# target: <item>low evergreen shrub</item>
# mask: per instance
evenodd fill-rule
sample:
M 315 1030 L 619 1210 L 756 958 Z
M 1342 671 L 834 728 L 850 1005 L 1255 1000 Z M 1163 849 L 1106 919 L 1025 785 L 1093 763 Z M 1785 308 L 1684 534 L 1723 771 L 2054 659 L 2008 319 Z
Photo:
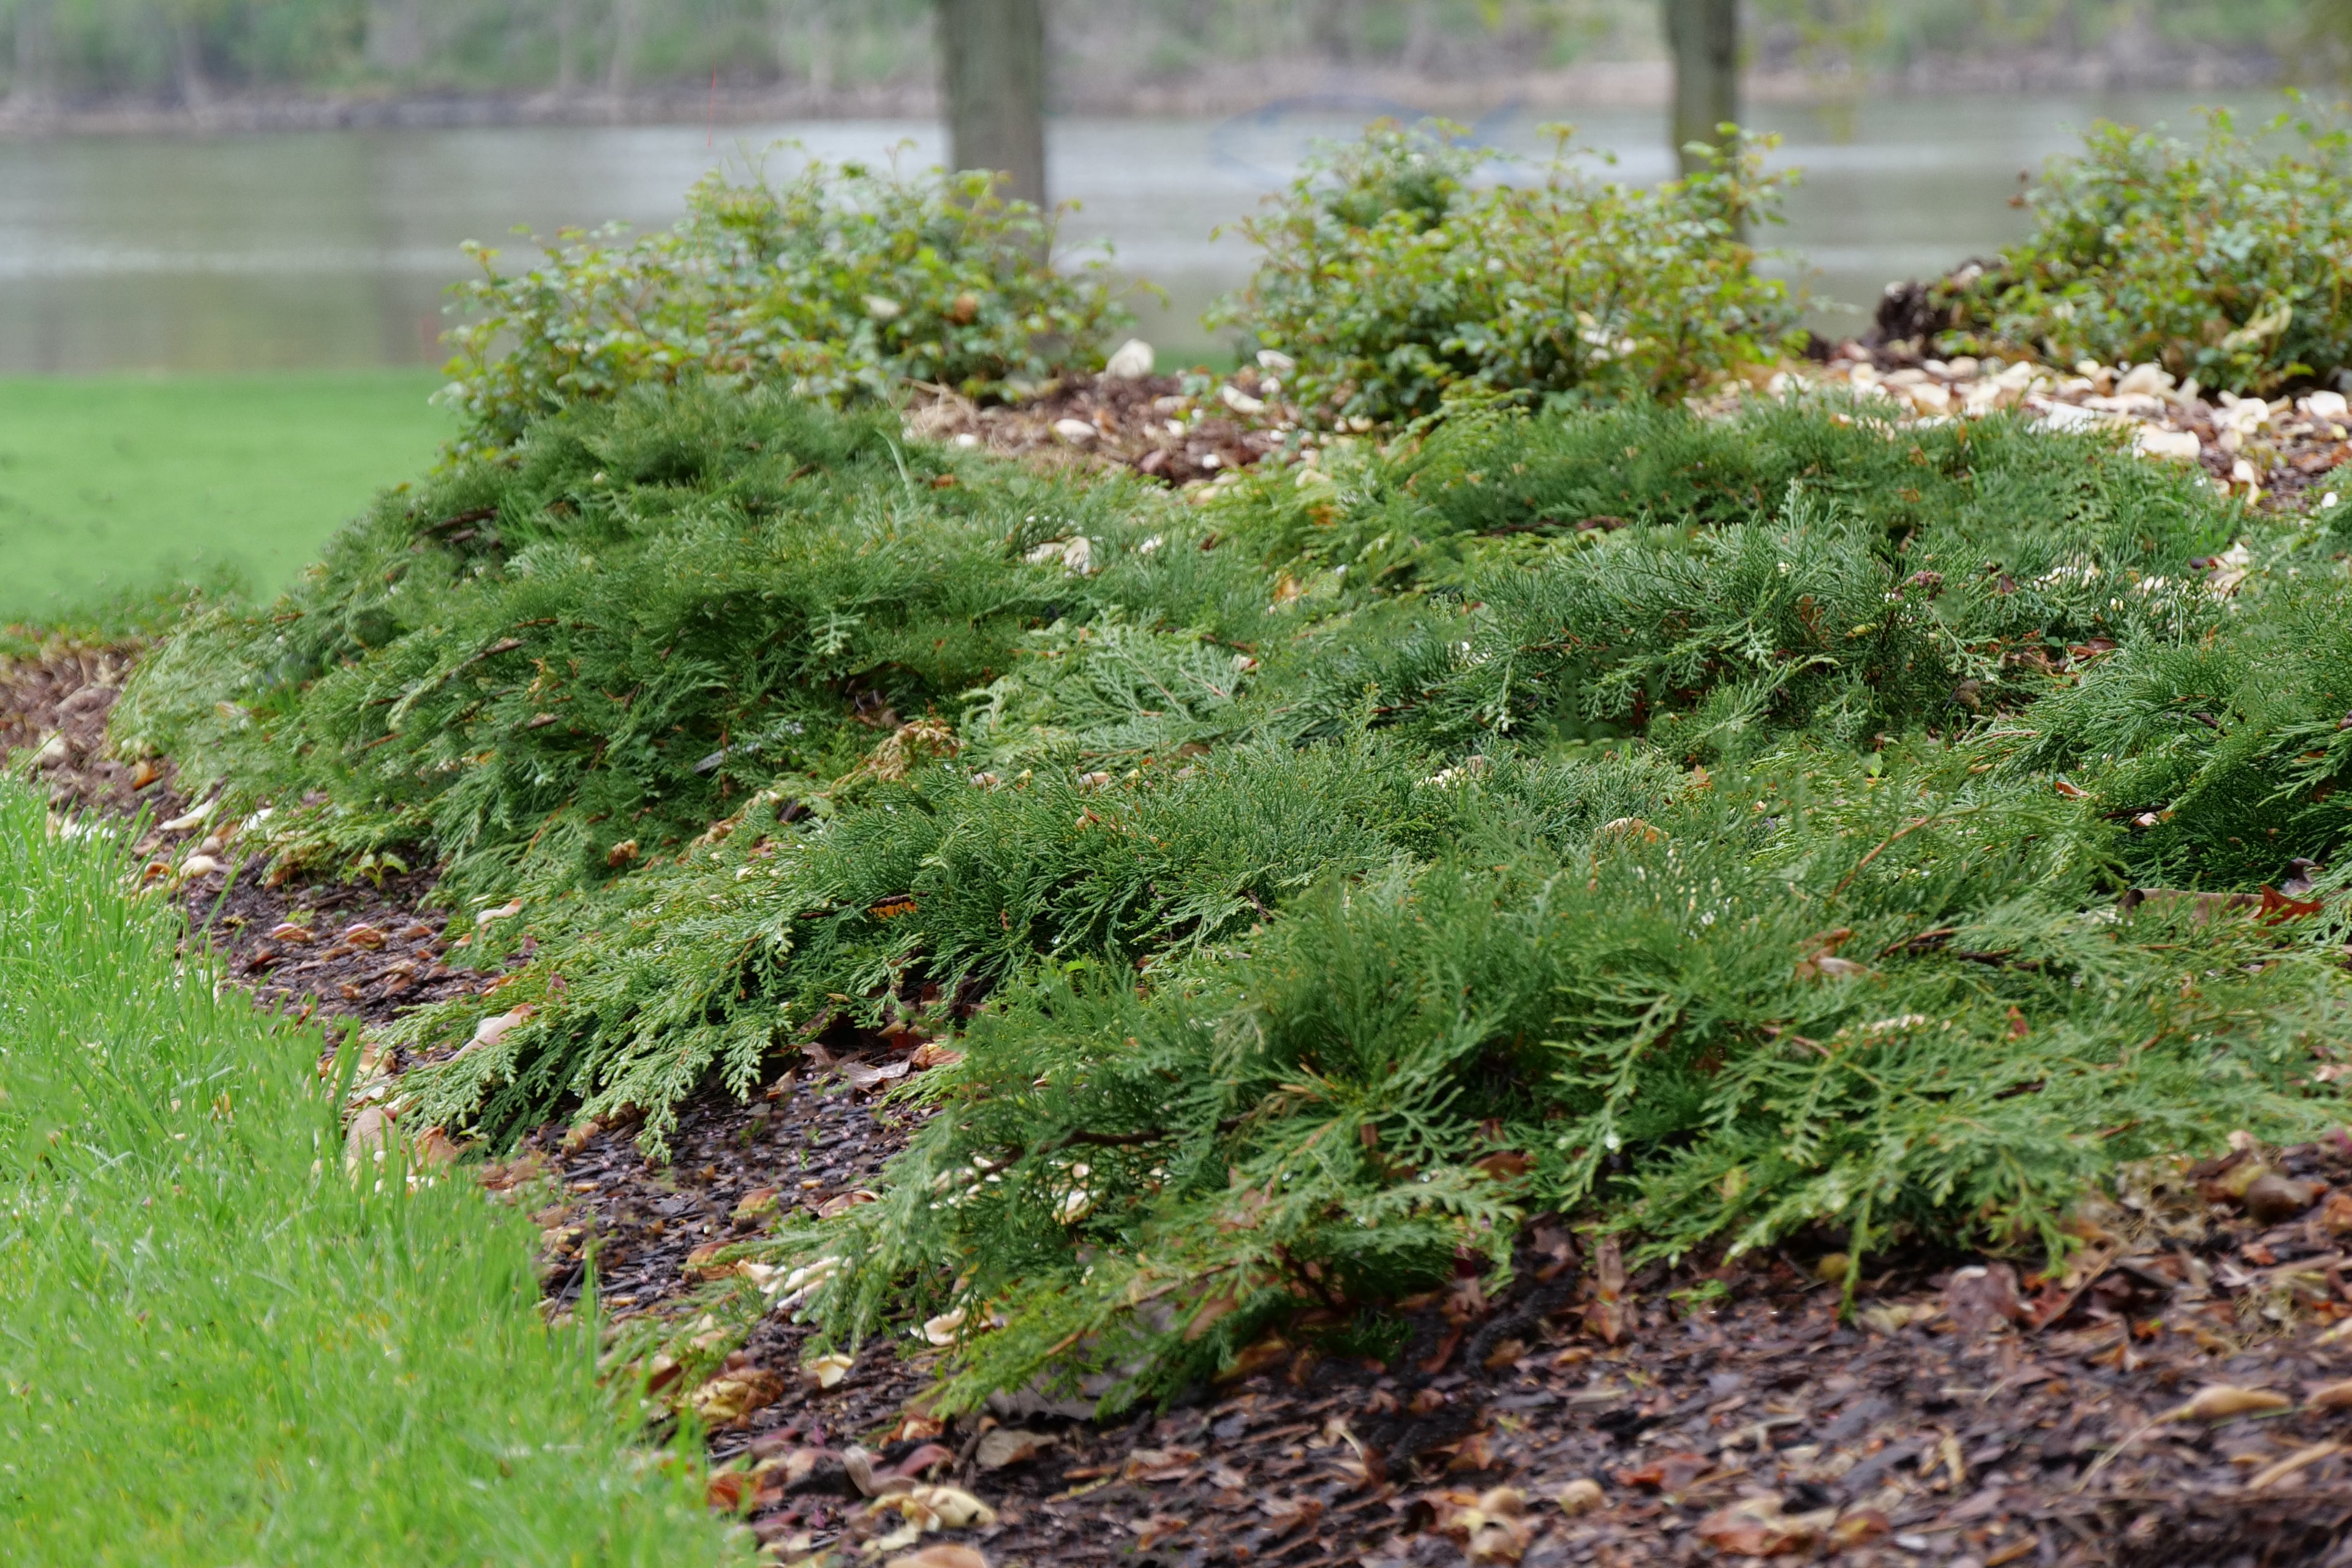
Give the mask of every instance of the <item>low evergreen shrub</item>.
M 1199 551 L 1186 513 L 1140 481 L 1080 485 L 905 442 L 887 415 L 837 416 L 769 388 L 738 397 L 707 386 L 640 388 L 540 421 L 506 458 L 478 456 L 395 492 L 331 542 L 324 563 L 277 606 L 203 618 L 141 667 L 114 720 L 121 744 L 170 751 L 195 787 L 226 783 L 242 807 L 271 799 L 280 861 L 415 847 L 446 865 L 450 896 L 507 897 L 519 882 L 578 885 L 680 844 L 782 775 L 820 790 L 898 727 L 1011 670 L 1024 637 L 1056 620 L 1082 622 L 1124 607 L 1137 619 L 1247 642 L 1270 613 L 1260 574 L 1233 553 Z
M 505 458 L 465 461 L 348 530 L 314 578 L 271 613 L 205 622 L 150 662 L 120 723 L 211 771 L 290 855 L 371 849 L 446 862 L 446 896 L 517 901 L 536 952 L 499 990 L 412 1015 L 398 1038 L 431 1059 L 404 1082 L 419 1116 L 502 1137 L 551 1114 L 642 1115 L 640 1141 L 660 1151 L 682 1098 L 710 1079 L 741 1093 L 800 1044 L 845 1029 L 960 1052 L 900 1090 L 930 1112 L 879 1203 L 777 1241 L 779 1259 L 835 1261 L 802 1309 L 852 1339 L 915 1314 L 960 1324 L 950 1403 L 1043 1378 L 1114 1405 L 1168 1392 L 1267 1330 L 1318 1333 L 1470 1266 L 1503 1269 L 1518 1223 L 1547 1209 L 1633 1230 L 1653 1252 L 1754 1246 L 1826 1226 L 1858 1254 L 1902 1238 L 2054 1253 L 2078 1195 L 2120 1161 L 2314 1130 L 2342 1107 L 2312 1070 L 2343 1031 L 2336 872 L 2315 871 L 2323 909 L 2124 898 L 2151 884 L 2245 893 L 2340 847 L 2332 792 L 2352 763 L 2337 520 L 2270 521 L 2105 437 L 2040 431 L 2014 416 L 1918 427 L 1853 402 L 1760 403 L 1719 424 L 1654 405 L 1544 415 L 1457 400 L 1434 426 L 1178 499 L 1118 479 L 1056 479 L 904 441 L 887 419 L 705 386 L 642 389 L 534 423 Z M 492 1041 L 471 1045 L 482 1016 L 529 1008 Z
M 1747 363 L 1774 359 L 1797 323 L 1785 285 L 1755 276 L 1744 228 L 1773 218 L 1786 178 L 1764 174 L 1761 143 L 1742 139 L 1703 172 L 1650 190 L 1591 178 L 1574 166 L 1562 143 L 1533 185 L 1480 184 L 1479 174 L 1494 154 L 1454 143 L 1462 128 L 1436 122 L 1420 127 L 1376 126 L 1359 142 L 1323 151 L 1267 213 L 1238 226 L 1264 252 L 1249 285 L 1212 317 L 1297 362 L 1289 393 L 1318 417 L 1389 423 L 1434 412 L 1448 389 L 1470 384 L 1566 405 L 1682 395 Z
M 1050 262 L 1055 225 L 1029 205 L 1002 199 L 982 174 L 921 174 L 813 161 L 788 181 L 709 174 L 688 194 L 686 216 L 668 232 L 629 240 L 614 230 L 565 232 L 528 271 L 500 273 L 499 251 L 469 247 L 483 273 L 459 291 L 470 317 L 454 331 L 453 382 L 444 395 L 469 422 L 457 449 L 503 447 L 541 414 L 639 384 L 704 374 L 740 386 L 777 384 L 822 400 L 893 399 L 905 381 L 945 384 L 971 397 L 1013 395 L 1066 371 L 1097 365 L 1105 334 L 1129 323 L 1105 257 L 1067 270 Z
M 2308 1083 L 2314 1048 L 2343 1026 L 2343 988 L 2329 960 L 2244 920 L 2209 929 L 2146 913 L 2118 920 L 2103 879 L 2102 824 L 2065 797 L 1985 782 L 1975 748 L 1927 748 L 1859 759 L 1800 753 L 1685 786 L 1642 820 L 1593 823 L 1609 791 L 1587 778 L 1594 810 L 1511 856 L 1459 853 L 1369 877 L 1332 876 L 1229 953 L 1201 955 L 1139 991 L 1116 972 L 1032 970 L 961 1037 L 962 1058 L 907 1092 L 931 1111 L 880 1202 L 799 1241 L 839 1261 L 810 1308 L 853 1340 L 902 1317 L 944 1316 L 961 1331 L 948 1406 L 1026 1385 L 1120 1405 L 1205 1375 L 1269 1329 L 1347 1326 L 1363 1309 L 1441 1284 L 1475 1258 L 1492 1289 L 1525 1216 L 1601 1203 L 1655 1253 L 1766 1244 L 1815 1222 L 1834 1228 L 1856 1256 L 1902 1237 L 2058 1252 L 2060 1218 L 2086 1185 L 2124 1160 L 2216 1144 L 2235 1127 L 2310 1133 L 2336 1097 Z
M 2087 357 L 2107 364 L 2154 362 L 2207 389 L 2270 396 L 2294 381 L 2331 378 L 2352 363 L 2352 144 L 2344 130 L 2280 116 L 2250 138 L 2222 111 L 2212 111 L 2200 142 L 2102 121 L 2092 127 L 2080 156 L 2058 160 L 2023 199 L 2034 216 L 2033 231 L 1989 267 L 1967 268 L 1934 289 L 1931 302 L 1952 324 L 1937 340 L 1945 353 L 2023 353 L 2067 366 Z

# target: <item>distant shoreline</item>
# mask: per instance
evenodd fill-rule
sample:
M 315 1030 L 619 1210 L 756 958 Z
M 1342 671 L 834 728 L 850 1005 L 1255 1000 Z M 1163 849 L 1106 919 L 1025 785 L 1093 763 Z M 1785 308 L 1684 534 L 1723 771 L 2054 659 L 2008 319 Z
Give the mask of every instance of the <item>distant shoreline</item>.
M 614 95 L 601 91 L 476 93 L 226 93 L 200 107 L 149 100 L 114 100 L 43 107 L 0 103 L 0 139 L 107 135 L 248 134 L 338 130 L 441 130 L 522 126 L 751 124 L 783 121 L 932 119 L 940 113 L 938 95 L 929 82 L 908 81 L 819 92 L 794 84 L 730 85 L 673 83 Z M 1145 119 L 1242 115 L 1276 102 L 1328 97 L 1337 105 L 1393 103 L 1470 116 L 1510 105 L 1570 116 L 1585 110 L 1664 108 L 1669 79 L 1664 61 L 1607 62 L 1460 80 L 1379 68 L 1343 68 L 1312 61 L 1272 61 L 1168 83 L 1064 82 L 1055 108 L 1062 114 Z M 1750 101 L 1767 104 L 1841 103 L 1888 94 L 1951 96 L 2165 91 L 2252 91 L 2282 86 L 2279 64 L 2265 52 L 2206 53 L 2137 58 L 2037 55 L 1924 62 L 1907 70 L 1857 79 L 1792 69 L 1751 69 L 1743 88 Z

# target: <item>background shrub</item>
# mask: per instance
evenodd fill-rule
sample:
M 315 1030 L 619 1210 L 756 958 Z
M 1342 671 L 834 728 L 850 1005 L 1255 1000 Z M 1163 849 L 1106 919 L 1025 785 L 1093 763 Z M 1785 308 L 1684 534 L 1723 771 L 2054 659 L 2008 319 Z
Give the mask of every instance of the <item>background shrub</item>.
M 900 172 L 812 161 L 793 179 L 776 184 L 759 172 L 740 183 L 716 170 L 688 192 L 687 216 L 669 231 L 637 239 L 567 230 L 530 270 L 501 275 L 497 250 L 469 247 L 484 275 L 459 290 L 473 317 L 451 334 L 457 349 L 446 397 L 469 419 L 468 444 L 501 446 L 535 416 L 635 384 L 706 373 L 740 384 L 776 384 L 830 402 L 890 395 L 902 380 L 949 384 L 970 396 L 1000 395 L 1095 362 L 1105 333 L 1129 323 L 1103 258 L 1066 271 L 1049 262 L 1054 226 L 1032 205 L 998 197 L 984 174 Z
M 2081 156 L 2057 160 L 2024 199 L 2036 219 L 2032 234 L 1979 273 L 1958 273 L 1934 292 L 1954 328 L 1938 340 L 1945 353 L 2023 352 L 2064 365 L 2086 357 L 2106 363 L 2156 362 L 2206 388 L 2269 395 L 2297 377 L 2332 377 L 2352 361 L 2352 143 L 2345 132 L 2281 116 L 2252 139 L 2241 134 L 2226 111 L 2211 111 L 2200 142 L 2102 121 L 2092 128 Z M 2271 151 L 2263 141 L 2292 131 L 2293 143 Z
M 1296 396 L 1325 415 L 1387 422 L 1433 411 L 1447 389 L 1465 384 L 1574 401 L 1669 397 L 1712 382 L 1738 363 L 1774 357 L 1797 318 L 1784 284 L 1755 277 L 1744 226 L 1771 218 L 1785 178 L 1763 174 L 1760 143 L 1742 139 L 1707 172 L 1649 190 L 1591 179 L 1571 166 L 1563 142 L 1532 186 L 1476 184 L 1493 153 L 1454 144 L 1462 128 L 1433 121 L 1413 130 L 1388 124 L 1317 157 L 1268 213 L 1239 226 L 1265 252 L 1246 289 L 1213 317 L 1297 361 Z

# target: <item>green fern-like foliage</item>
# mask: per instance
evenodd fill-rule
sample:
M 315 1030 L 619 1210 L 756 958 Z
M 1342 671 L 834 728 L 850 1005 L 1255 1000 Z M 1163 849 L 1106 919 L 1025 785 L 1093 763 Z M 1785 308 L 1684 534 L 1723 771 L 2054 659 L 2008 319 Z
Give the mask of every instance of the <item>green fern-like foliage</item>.
M 1172 1390 L 1282 1320 L 1347 1314 L 1442 1279 L 1467 1254 L 1502 1270 L 1520 1216 L 1604 1199 L 1658 1251 L 1759 1244 L 1826 1221 L 1864 1249 L 1895 1237 L 2054 1248 L 2058 1218 L 2084 1184 L 2120 1160 L 2216 1142 L 2234 1125 L 2313 1130 L 2326 1113 L 2298 1089 L 2315 1042 L 2342 1026 L 2340 987 L 2317 955 L 2286 957 L 2251 922 L 2206 933 L 2184 956 L 2181 924 L 2116 919 L 2105 891 L 2102 825 L 2067 800 L 1984 782 L 1972 750 L 1929 749 L 1872 773 L 1811 754 L 1684 789 L 1637 827 L 1585 822 L 1500 862 L 1461 855 L 1320 884 L 1234 952 L 1183 963 L 1140 996 L 1120 977 L 1038 971 L 963 1035 L 964 1059 L 916 1091 L 935 1112 L 894 1171 L 890 1194 L 821 1239 L 845 1265 L 814 1310 L 843 1334 L 871 1332 L 900 1312 L 962 1312 L 971 1330 L 946 1397 L 960 1405 L 1033 1380 L 1117 1405 Z
M 1270 1328 L 1307 1334 L 1480 1264 L 1499 1271 L 1526 1215 L 1570 1210 L 1658 1252 L 1758 1246 L 1818 1226 L 1863 1252 L 1902 1237 L 2053 1253 L 2069 1206 L 2121 1161 L 2314 1130 L 2343 1109 L 2312 1068 L 2343 1036 L 2340 784 L 2352 784 L 2352 660 L 2339 518 L 2264 520 L 2115 443 L 2008 419 L 1896 427 L 1862 405 L 1792 400 L 1714 422 L 1656 408 L 1546 417 L 1458 400 L 1434 426 L 1178 499 L 1118 480 L 1055 479 L 905 441 L 893 422 L 704 386 L 642 391 L 533 424 L 512 450 L 387 497 L 280 605 L 199 621 L 152 660 L 119 710 L 120 739 L 163 744 L 267 821 L 286 857 L 391 853 L 443 866 L 445 897 L 521 906 L 483 930 L 538 945 L 504 986 L 404 1020 L 418 1114 L 496 1139 L 552 1114 L 631 1115 L 656 1152 L 699 1086 L 746 1091 L 808 1039 L 879 1029 L 960 1052 L 898 1091 L 930 1111 L 877 1202 L 778 1244 L 836 1268 L 794 1306 L 848 1340 L 934 1315 L 960 1324 L 948 1403 L 1038 1381 L 1118 1405 L 1170 1392 Z M 2240 892 L 2279 882 L 2298 857 L 2322 910 L 2123 899 L 2135 886 Z M 530 1008 L 480 1045 L 478 1021 Z
M 412 489 L 393 492 L 331 543 L 324 565 L 277 606 L 199 623 L 152 663 L 124 700 L 117 734 L 183 756 L 195 779 L 280 803 L 276 830 L 289 851 L 420 837 L 457 895 L 504 898 L 521 884 L 579 885 L 691 837 L 779 776 L 836 777 L 893 729 L 1009 672 L 1036 627 L 1124 611 L 1131 626 L 1174 624 L 1246 642 L 1267 613 L 1258 572 L 1190 546 L 1186 515 L 1139 484 L 1075 485 L 908 445 L 887 416 L 840 416 L 777 395 L 655 388 L 570 411 L 535 426 L 511 459 L 472 458 Z M 1085 569 L 1039 545 L 1084 541 Z

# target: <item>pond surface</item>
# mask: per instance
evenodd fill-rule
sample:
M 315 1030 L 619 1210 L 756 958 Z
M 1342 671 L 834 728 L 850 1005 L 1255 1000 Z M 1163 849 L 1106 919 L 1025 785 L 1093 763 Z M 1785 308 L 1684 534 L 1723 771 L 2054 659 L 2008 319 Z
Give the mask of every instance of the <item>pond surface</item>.
M 467 269 L 457 246 L 468 237 L 527 251 L 509 231 L 620 220 L 657 226 L 676 217 L 683 191 L 706 169 L 792 140 L 825 157 L 901 155 L 922 164 L 941 155 L 939 128 L 927 122 L 824 121 L 757 127 L 554 128 L 326 132 L 217 138 L 77 137 L 0 142 L 0 372 L 205 371 L 414 363 L 439 359 L 443 289 Z M 1885 281 L 1927 274 L 1998 247 L 2020 231 L 2019 174 L 2074 146 L 2078 131 L 2101 116 L 2190 129 L 2199 100 L 2179 94 L 1869 100 L 1841 118 L 1794 108 L 1759 110 L 1757 121 L 1786 138 L 1778 160 L 1806 171 L 1782 228 L 1769 235 L 1817 297 L 1816 323 L 1833 331 L 1857 331 Z M 1315 136 L 1346 134 L 1388 107 L 1370 100 L 1302 100 L 1225 121 L 1055 121 L 1049 147 L 1055 195 L 1083 204 L 1064 229 L 1070 240 L 1109 238 L 1124 268 L 1161 284 L 1170 301 L 1144 309 L 1146 335 L 1175 350 L 1207 346 L 1198 312 L 1247 273 L 1251 249 L 1240 237 L 1211 237 L 1286 179 Z M 1514 153 L 1545 147 L 1539 120 L 1578 120 L 1580 144 L 1616 153 L 1619 177 L 1650 182 L 1670 172 L 1661 113 L 1614 109 L 1585 114 L 1499 111 L 1478 123 L 1478 135 Z M 2261 111 L 2270 100 L 2239 98 L 2236 108 Z

